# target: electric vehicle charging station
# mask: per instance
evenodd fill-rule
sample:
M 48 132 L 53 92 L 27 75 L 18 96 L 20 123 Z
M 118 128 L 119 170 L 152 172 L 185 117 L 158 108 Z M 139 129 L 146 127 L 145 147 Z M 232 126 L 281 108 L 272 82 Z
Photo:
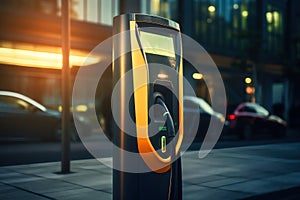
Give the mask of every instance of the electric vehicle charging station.
M 121 150 L 114 150 L 113 165 L 118 165 L 120 169 L 114 167 L 113 174 L 113 199 L 122 199 L 126 200 L 139 199 L 182 199 L 181 161 L 180 156 L 180 149 L 183 138 L 183 75 L 181 37 L 179 25 L 175 22 L 161 17 L 142 14 L 131 13 L 115 17 L 113 24 L 113 34 L 121 36 L 113 41 L 113 61 L 112 65 L 113 85 L 119 98 L 111 102 L 118 107 L 118 114 L 114 116 L 113 126 L 112 131 L 112 142 Z M 129 172 L 122 169 L 131 164 L 147 168 L 147 172 Z M 124 151 L 133 152 L 139 155 L 139 159 L 131 160 L 124 156 Z M 135 125 L 134 129 L 130 130 L 130 120 L 134 121 Z M 132 49 L 127 53 L 126 48 Z M 126 32 L 130 34 L 121 34 Z

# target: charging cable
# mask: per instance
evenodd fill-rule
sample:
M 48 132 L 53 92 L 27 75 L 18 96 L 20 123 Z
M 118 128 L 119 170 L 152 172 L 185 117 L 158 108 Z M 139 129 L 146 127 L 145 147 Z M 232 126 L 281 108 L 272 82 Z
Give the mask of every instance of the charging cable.
M 155 104 L 158 104 L 162 106 L 164 110 L 164 112 L 163 116 L 166 116 L 167 136 L 170 142 L 175 136 L 175 131 L 174 122 L 172 117 L 163 99 L 159 94 L 155 99 Z M 171 195 L 173 194 L 174 197 L 174 192 L 172 193 L 172 192 L 175 188 L 176 187 L 172 186 L 172 181 L 176 179 L 176 176 L 177 168 L 175 164 L 171 164 L 170 173 L 169 189 L 168 194 L 168 200 L 173 199 L 176 197 L 171 198 Z M 170 150 L 171 160 L 171 162 L 174 157 L 175 159 L 175 145 L 173 145 L 169 148 Z M 175 174 L 173 176 L 173 172 L 174 170 Z

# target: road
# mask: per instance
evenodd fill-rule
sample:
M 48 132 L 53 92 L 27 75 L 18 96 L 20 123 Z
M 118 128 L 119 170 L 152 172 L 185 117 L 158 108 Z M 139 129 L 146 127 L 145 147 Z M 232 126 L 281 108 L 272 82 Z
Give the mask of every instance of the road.
M 47 162 L 60 161 L 61 157 L 61 145 L 59 142 L 53 143 L 43 143 L 35 141 L 0 141 L 0 166 L 14 165 Z M 248 141 L 243 140 L 243 141 L 236 139 L 235 137 L 227 136 L 221 138 L 216 145 L 215 148 L 227 148 L 240 146 L 259 145 L 277 143 L 300 142 L 300 131 L 293 131 L 288 133 L 287 137 L 283 138 L 273 138 L 269 136 L 263 136 L 254 140 Z M 71 159 L 75 160 L 93 158 L 93 157 L 86 149 L 84 145 L 80 142 L 71 142 Z M 112 155 L 109 147 L 105 144 L 96 144 L 98 152 L 101 152 L 101 157 L 109 157 Z M 201 144 L 192 144 L 189 150 L 199 150 Z
M 55 143 L 44 143 L 28 141 L 20 141 L 16 142 L 1 142 L 0 151 L 0 155 L 1 159 L 0 162 L 0 166 L 11 165 L 26 164 L 44 162 L 48 162 L 59 161 L 61 158 L 61 145 L 59 142 Z M 83 143 L 71 143 L 71 159 L 74 160 L 92 158 L 92 157 L 82 144 Z

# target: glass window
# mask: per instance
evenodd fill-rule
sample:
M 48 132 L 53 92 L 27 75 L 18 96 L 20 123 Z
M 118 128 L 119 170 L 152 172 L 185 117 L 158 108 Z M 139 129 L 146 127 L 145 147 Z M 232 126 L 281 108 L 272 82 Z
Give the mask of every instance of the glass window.
M 265 15 L 265 20 L 267 27 L 267 31 L 266 29 L 267 35 L 266 41 L 267 45 L 267 51 L 271 54 L 276 55 L 280 54 L 282 49 L 283 49 L 283 28 L 284 30 L 283 23 L 283 14 L 280 9 L 272 5 L 268 5 L 267 8 Z
M 227 48 L 228 49 L 239 50 L 247 45 L 248 39 L 248 32 L 255 30 L 256 24 L 256 1 L 252 0 L 221 0 L 217 1 L 213 0 L 193 0 L 194 35 L 192 36 L 196 39 L 205 47 L 211 50 L 218 51 L 221 49 Z
M 300 60 L 300 42 L 297 42 L 296 47 L 296 52 L 297 60 Z
M 19 99 L 12 97 L 5 96 L 1 96 L 0 99 L 0 109 L 15 109 L 28 110 L 30 107 L 30 105 L 26 102 L 20 99 Z
M 8 10 L 15 12 L 16 10 L 19 12 L 25 12 L 29 13 L 30 12 L 34 13 L 51 14 L 56 15 L 57 13 L 57 0 L 1 0 L 1 6 L 2 10 L 4 7 L 7 11 Z
M 95 23 L 99 23 L 108 25 L 112 25 L 112 21 L 113 17 L 119 14 L 119 0 L 70 0 L 70 7 L 71 5 L 70 12 L 71 18 L 73 19 Z M 62 0 L 1 0 L 1 8 L 6 8 L 4 9 L 13 11 L 17 10 L 23 12 L 38 14 L 42 14 L 53 15 L 61 16 L 61 6 Z
M 86 21 L 94 23 L 99 23 L 108 25 L 112 25 L 113 19 L 113 17 L 119 14 L 119 0 L 71 0 L 71 18 L 83 21 Z M 57 0 L 58 14 L 59 15 L 61 15 L 61 0 Z
M 269 113 L 266 109 L 261 106 L 257 104 L 254 104 L 254 107 L 258 115 L 265 116 L 265 117 L 269 115 Z
M 143 13 L 155 15 L 156 15 L 174 20 L 176 21 L 178 17 L 178 1 L 176 0 L 142 0 L 141 3 L 142 14 Z
M 239 111 L 244 112 L 256 113 L 256 111 L 253 107 L 248 105 L 249 106 L 246 106 L 242 109 Z
M 297 60 L 299 64 L 297 65 L 299 69 L 300 67 L 299 63 L 300 65 L 300 27 L 299 25 L 295 27 L 295 32 L 294 34 L 293 32 L 295 41 L 294 43 L 296 51 L 295 53 L 296 59 Z M 300 12 L 295 18 L 295 24 L 300 21 Z
M 212 114 L 214 113 L 213 109 L 211 107 L 208 103 L 201 99 L 200 98 L 197 102 L 199 105 L 199 109 L 202 110 L 207 113 Z
M 185 104 L 186 108 L 192 108 L 196 107 L 194 106 L 195 104 L 198 108 L 200 112 L 205 113 L 213 114 L 214 112 L 210 105 L 204 100 L 202 98 L 192 97 L 186 97 L 184 101 L 185 101 Z
M 257 104 L 248 104 L 246 105 L 238 111 L 242 112 L 246 112 L 255 113 L 261 116 L 264 116 L 265 117 L 269 115 L 269 112 L 263 107 Z

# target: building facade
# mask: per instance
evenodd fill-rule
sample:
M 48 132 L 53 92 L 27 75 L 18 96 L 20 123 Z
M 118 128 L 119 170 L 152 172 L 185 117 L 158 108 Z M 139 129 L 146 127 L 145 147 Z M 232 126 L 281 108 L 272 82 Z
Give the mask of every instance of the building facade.
M 61 47 L 62 40 L 61 37 L 61 0 L 4 0 L 0 2 L 0 12 L 1 18 L 7 20 L 1 20 L 0 25 L 0 90 L 6 90 L 18 92 L 26 95 L 40 102 L 49 107 L 56 109 L 61 106 L 61 70 L 62 66 Z M 112 17 L 118 14 L 118 1 L 99 1 L 88 0 L 80 1 L 72 0 L 70 5 L 71 27 L 70 40 L 71 50 L 70 52 L 71 78 L 73 82 L 79 66 L 82 66 L 88 53 L 97 45 L 112 35 Z
M 112 34 L 112 17 L 121 13 L 138 12 L 163 16 L 179 22 L 183 33 L 191 37 L 198 42 L 207 50 L 220 70 L 225 86 L 228 104 L 235 104 L 245 101 L 255 101 L 274 111 L 288 119 L 290 111 L 299 108 L 300 96 L 297 92 L 298 78 L 299 72 L 300 50 L 299 5 L 299 0 L 284 0 L 280 1 L 272 0 L 113 0 L 109 1 L 99 0 L 71 0 L 71 52 L 72 78 L 74 79 L 77 70 L 82 64 L 82 60 L 93 48 Z M 61 57 L 61 0 L 1 0 L 0 5 L 0 14 L 3 19 L 0 24 L 0 90 L 9 90 L 19 92 L 29 96 L 51 107 L 58 107 L 61 103 Z M 209 101 L 208 88 L 202 79 L 196 79 L 192 77 L 196 71 L 192 66 L 186 65 L 184 74 L 193 86 L 197 95 Z M 250 82 L 246 83 L 244 78 L 251 78 Z
M 147 13 L 156 14 L 170 18 L 180 23 L 183 33 L 191 37 L 200 43 L 209 53 L 217 65 L 222 75 L 226 90 L 228 104 L 236 104 L 243 101 L 254 101 L 263 105 L 271 111 L 288 119 L 292 111 L 299 108 L 299 96 L 296 89 L 298 82 L 297 78 L 299 74 L 299 23 L 296 22 L 299 20 L 299 2 L 295 0 L 284 0 L 280 1 L 272 0 L 192 0 L 188 1 L 164 0 L 159 1 L 149 1 L 144 8 Z M 185 76 L 194 86 L 197 95 L 209 101 L 207 90 L 203 80 L 196 80 L 192 78 L 195 69 L 191 67 L 185 66 Z M 244 78 L 250 78 L 251 81 L 246 83 Z

